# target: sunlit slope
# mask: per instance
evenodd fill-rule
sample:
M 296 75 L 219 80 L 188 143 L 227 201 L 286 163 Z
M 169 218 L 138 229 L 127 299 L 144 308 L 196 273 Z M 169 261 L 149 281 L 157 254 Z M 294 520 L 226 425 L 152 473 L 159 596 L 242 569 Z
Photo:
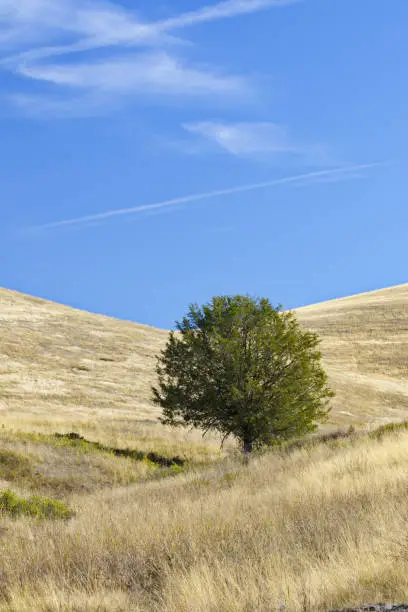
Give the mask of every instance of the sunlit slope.
M 92 314 L 6 290 L 0 288 L 0 416 L 22 416 L 48 420 L 69 419 L 137 419 L 141 421 L 156 420 L 158 412 L 150 403 L 150 386 L 154 379 L 155 354 L 163 347 L 167 335 L 166 331 Z M 303 326 L 319 333 L 326 368 L 337 396 L 333 403 L 331 425 L 338 425 L 397 420 L 408 417 L 408 284 L 297 309 L 296 313 Z
M 334 402 L 332 419 L 337 423 L 380 422 L 408 417 L 408 284 L 398 286 L 301 308 L 296 311 L 298 318 L 304 326 L 318 333 L 322 339 L 321 348 L 332 385 L 338 396 Z
M 88 313 L 6 290 L 0 288 L 0 414 L 19 413 L 49 419 L 67 418 L 79 419 L 84 418 L 121 417 L 128 418 L 135 415 L 141 420 L 155 418 L 156 413 L 149 401 L 151 384 L 154 377 L 155 355 L 163 345 L 167 332 L 148 327 Z

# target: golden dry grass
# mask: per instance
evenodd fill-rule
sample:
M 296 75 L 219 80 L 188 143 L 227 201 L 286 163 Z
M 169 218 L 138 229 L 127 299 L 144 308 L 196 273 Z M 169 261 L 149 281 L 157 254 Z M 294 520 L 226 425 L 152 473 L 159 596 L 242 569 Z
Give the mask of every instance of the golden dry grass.
M 336 300 L 299 309 L 295 313 L 304 326 L 318 333 L 322 340 L 321 348 L 324 356 L 324 364 L 330 378 L 331 384 L 338 396 L 333 403 L 331 423 L 337 425 L 353 423 L 357 426 L 366 423 L 376 424 L 407 418 L 408 412 L 408 284 Z
M 6 290 L 0 290 L 0 350 L 2 357 L 0 375 L 2 412 L 13 413 L 17 418 L 19 412 L 37 419 L 44 418 L 48 421 L 59 418 L 79 420 L 133 416 L 136 410 L 139 420 L 156 419 L 157 415 L 149 402 L 149 388 L 153 379 L 155 356 L 162 346 L 167 334 L 160 330 L 87 313 Z
M 408 468 L 408 431 L 404 428 L 377 440 L 362 434 L 287 451 L 273 451 L 244 464 L 232 443 L 220 454 L 217 437 L 202 440 L 199 432 L 172 431 L 157 422 L 158 413 L 149 403 L 149 388 L 153 378 L 154 355 L 165 342 L 166 332 L 81 312 L 0 289 L 0 489 L 9 488 L 24 497 L 35 491 L 63 499 L 77 514 L 68 521 L 46 521 L 0 516 L 0 610 L 15 612 L 97 611 L 210 612 L 287 610 L 311 612 L 360 603 L 408 600 L 408 543 L 407 536 Z M 408 285 L 394 288 L 297 310 L 303 325 L 320 333 L 326 367 L 337 394 L 329 429 L 354 423 L 369 430 L 374 424 L 407 416 Z M 189 461 L 181 473 L 167 471 L 146 461 L 135 461 L 87 446 L 59 444 L 53 433 L 75 431 L 108 447 L 133 449 L 146 453 L 154 451 L 165 457 L 179 455 Z M 15 453 L 21 461 L 7 463 L 7 453 Z
M 46 433 L 75 431 L 111 446 L 124 447 L 137 443 L 140 450 L 153 450 L 166 454 L 188 454 L 219 456 L 219 438 L 212 436 L 202 445 L 200 433 L 184 431 L 172 432 L 158 422 L 159 411 L 150 402 L 150 389 L 155 377 L 155 357 L 164 345 L 168 332 L 77 310 L 0 288 L 0 426 L 27 431 L 40 431 Z
M 124 610 L 191 612 L 257 610 L 317 611 L 360 602 L 407 599 L 408 590 L 407 533 L 408 471 L 407 432 L 377 440 L 361 439 L 340 444 L 323 444 L 285 454 L 276 452 L 255 459 L 247 465 L 231 459 L 205 470 L 194 471 L 166 480 L 111 489 L 84 497 L 73 496 L 70 500 L 78 515 L 67 523 L 35 523 L 26 519 L 3 520 L 2 555 L 0 562 L 0 609 L 20 611 L 27 610 Z

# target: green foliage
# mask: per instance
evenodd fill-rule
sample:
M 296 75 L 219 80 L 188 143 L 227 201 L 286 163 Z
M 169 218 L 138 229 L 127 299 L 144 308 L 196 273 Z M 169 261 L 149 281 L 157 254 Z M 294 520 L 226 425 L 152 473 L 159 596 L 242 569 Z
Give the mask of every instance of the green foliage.
M 41 519 L 66 519 L 73 516 L 73 512 L 66 507 L 62 502 L 48 498 L 39 496 L 35 496 L 25 499 L 19 497 L 9 490 L 0 493 L 0 513 L 6 514 L 14 518 L 21 515 L 25 515 L 31 517 Z
M 316 430 L 318 421 L 327 420 L 328 402 L 333 395 L 327 385 L 327 377 L 321 366 L 321 354 L 318 349 L 318 335 L 301 329 L 293 314 L 273 307 L 267 299 L 253 299 L 247 296 L 222 296 L 213 298 L 211 302 L 203 306 L 191 305 L 187 316 L 176 324 L 178 333 L 171 332 L 166 346 L 159 356 L 157 366 L 158 386 L 153 388 L 153 400 L 163 409 L 162 422 L 166 424 L 201 427 L 204 431 L 215 430 L 226 436 L 232 435 L 241 441 L 245 451 L 249 452 L 256 446 L 269 445 Z

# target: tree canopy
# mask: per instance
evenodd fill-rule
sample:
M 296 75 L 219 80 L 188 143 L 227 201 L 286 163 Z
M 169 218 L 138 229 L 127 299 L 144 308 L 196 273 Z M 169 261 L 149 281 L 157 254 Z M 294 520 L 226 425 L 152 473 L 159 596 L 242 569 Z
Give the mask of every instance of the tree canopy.
M 256 446 L 267 445 L 316 430 L 318 422 L 326 420 L 329 412 L 328 403 L 333 394 L 327 383 L 327 377 L 321 365 L 321 354 L 318 349 L 319 339 L 317 335 L 300 327 L 293 313 L 272 306 L 269 300 L 237 295 L 214 297 L 211 302 L 202 306 L 191 305 L 187 314 L 170 334 L 166 346 L 157 359 L 158 385 L 152 389 L 154 402 L 162 408 L 162 423 L 198 427 L 206 432 L 212 430 L 219 432 L 225 437 L 233 436 L 239 440 L 245 453 L 251 452 Z

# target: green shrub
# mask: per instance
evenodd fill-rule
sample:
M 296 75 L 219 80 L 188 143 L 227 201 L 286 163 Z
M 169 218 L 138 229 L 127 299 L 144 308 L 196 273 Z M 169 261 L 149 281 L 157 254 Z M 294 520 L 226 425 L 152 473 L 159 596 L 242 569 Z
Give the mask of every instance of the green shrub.
M 18 497 L 16 494 L 9 490 L 0 493 L 0 513 L 9 515 L 14 518 L 21 515 L 24 515 L 40 519 L 67 519 L 73 516 L 73 512 L 66 507 L 63 503 L 57 500 L 39 496 L 33 496 L 26 499 Z

